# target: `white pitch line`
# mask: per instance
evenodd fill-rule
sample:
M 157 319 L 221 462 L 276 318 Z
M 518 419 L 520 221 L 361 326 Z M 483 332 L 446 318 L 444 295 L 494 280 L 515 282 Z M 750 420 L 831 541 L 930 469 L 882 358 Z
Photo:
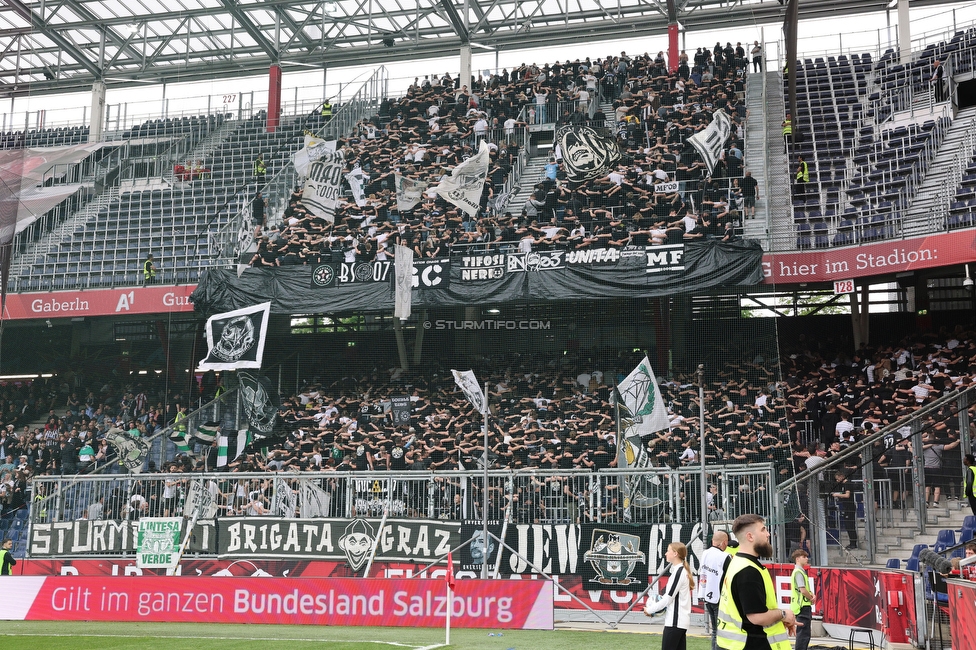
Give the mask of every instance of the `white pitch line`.
M 163 639 L 213 640 L 266 641 L 293 642 L 302 642 L 330 644 L 345 643 L 367 643 L 410 648 L 414 650 L 431 650 L 435 648 L 444 647 L 444 644 L 420 647 L 398 642 L 366 640 L 340 640 L 305 638 L 271 638 L 249 637 L 209 636 L 178 636 L 167 635 L 157 637 Z M 0 636 L 13 637 L 53 637 L 58 638 L 62 637 L 69 638 L 73 637 L 86 638 L 146 638 L 146 635 L 104 634 L 96 634 L 14 633 L 2 632 Z

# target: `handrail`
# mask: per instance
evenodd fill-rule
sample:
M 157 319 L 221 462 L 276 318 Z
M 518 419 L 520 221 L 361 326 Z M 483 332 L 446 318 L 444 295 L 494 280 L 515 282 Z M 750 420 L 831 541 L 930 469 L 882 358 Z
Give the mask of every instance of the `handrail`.
M 792 489 L 799 483 L 808 480 L 814 475 L 830 470 L 853 457 L 859 457 L 863 449 L 906 426 L 912 422 L 920 419 L 966 396 L 966 403 L 970 404 L 976 401 L 972 399 L 976 394 L 976 385 L 965 389 L 958 389 L 940 398 L 909 415 L 905 416 L 886 426 L 829 458 L 829 459 L 813 468 L 809 468 L 780 483 L 777 487 L 777 492 L 782 492 Z

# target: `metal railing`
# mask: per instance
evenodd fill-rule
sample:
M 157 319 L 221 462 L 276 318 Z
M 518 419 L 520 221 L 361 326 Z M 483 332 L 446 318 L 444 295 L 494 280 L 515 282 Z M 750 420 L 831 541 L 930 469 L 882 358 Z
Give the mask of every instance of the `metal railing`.
M 192 482 L 213 483 L 218 517 L 242 515 L 247 502 L 262 501 L 269 515 L 295 517 L 380 517 L 385 510 L 393 517 L 420 517 L 450 520 L 503 519 L 508 503 L 511 522 L 534 524 L 603 522 L 657 523 L 661 522 L 694 523 L 701 522 L 700 466 L 653 468 L 636 471 L 529 470 L 517 471 L 489 470 L 488 475 L 488 511 L 484 514 L 484 475 L 481 470 L 440 472 L 417 471 L 214 473 L 129 474 L 93 476 L 39 477 L 31 480 L 31 523 L 65 523 L 87 517 L 89 505 L 103 501 L 102 519 L 135 519 L 141 516 L 182 515 Z M 768 464 L 707 466 L 707 482 L 718 490 L 710 502 L 709 521 L 729 521 L 744 512 L 772 516 L 776 491 L 774 467 Z M 635 503 L 626 514 L 618 498 L 621 481 L 629 482 Z M 130 497 L 137 492 L 148 501 L 144 509 L 133 509 Z
M 873 563 L 882 546 L 895 541 L 902 530 L 911 535 L 916 532 L 925 533 L 928 520 L 927 491 L 933 486 L 932 471 L 928 477 L 924 464 L 922 433 L 927 432 L 935 433 L 947 425 L 963 433 L 961 439 L 962 455 L 970 453 L 969 424 L 969 408 L 976 403 L 976 386 L 951 392 L 886 426 L 827 459 L 822 463 L 785 480 L 777 486 L 776 508 L 781 508 L 788 502 L 797 499 L 810 523 L 812 543 L 812 562 L 817 565 L 827 565 L 827 514 L 824 492 L 832 492 L 834 471 L 847 473 L 852 465 L 859 467 L 863 484 L 863 520 L 868 564 Z M 880 516 L 876 498 L 879 494 L 878 477 L 874 476 L 874 462 L 885 450 L 883 444 L 886 439 L 900 443 L 905 440 L 911 443 L 911 465 L 887 474 L 886 479 L 891 479 L 894 473 L 905 471 L 906 475 L 898 478 L 898 489 L 892 484 L 879 493 L 883 496 L 898 491 L 903 507 L 901 522 L 895 522 L 894 517 Z M 914 512 L 914 525 L 904 526 L 908 516 L 904 501 L 906 488 L 911 492 L 911 508 Z M 777 547 L 778 556 L 783 557 L 790 551 L 785 547 Z M 786 525 L 783 516 L 778 514 L 776 520 L 779 525 Z M 942 477 L 944 469 L 935 473 Z M 953 476 L 963 475 L 958 470 Z

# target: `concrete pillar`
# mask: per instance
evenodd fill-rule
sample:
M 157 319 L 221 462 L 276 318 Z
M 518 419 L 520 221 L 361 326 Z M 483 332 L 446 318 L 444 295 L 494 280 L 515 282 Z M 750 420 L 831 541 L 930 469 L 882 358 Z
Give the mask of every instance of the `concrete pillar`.
M 102 140 L 103 131 L 105 123 L 105 110 L 106 86 L 104 82 L 99 80 L 94 82 L 92 87 L 91 106 L 91 119 L 89 137 L 89 142 L 94 143 Z
M 469 91 L 471 90 L 472 80 L 472 49 L 470 44 L 466 43 L 460 47 L 460 86 L 468 86 Z
M 898 0 L 897 8 L 898 16 L 898 36 L 901 62 L 904 66 L 908 64 L 912 61 L 911 46 L 911 30 L 909 12 L 909 8 L 910 0 Z

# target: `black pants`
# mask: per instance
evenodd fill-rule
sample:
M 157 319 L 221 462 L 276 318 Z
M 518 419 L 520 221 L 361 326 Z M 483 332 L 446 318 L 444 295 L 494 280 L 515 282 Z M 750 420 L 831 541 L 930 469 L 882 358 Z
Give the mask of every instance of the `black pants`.
M 796 637 L 795 650 L 807 650 L 811 636 L 811 631 L 812 617 L 811 606 L 808 605 L 801 608 L 800 612 L 796 617 L 798 625 L 796 629 Z
M 970 495 L 968 495 L 968 499 L 970 507 L 974 515 L 976 515 L 976 496 Z
M 704 604 L 705 610 L 710 622 L 711 640 L 711 650 L 717 650 L 717 618 L 719 605 L 716 603 L 714 604 L 706 602 Z
M 686 629 L 665 626 L 663 630 L 663 635 L 661 648 L 664 650 L 686 650 Z
M 858 543 L 858 536 L 856 520 L 856 511 L 845 508 L 843 508 L 840 513 L 841 525 L 847 532 L 849 541 L 848 544 L 855 547 Z

